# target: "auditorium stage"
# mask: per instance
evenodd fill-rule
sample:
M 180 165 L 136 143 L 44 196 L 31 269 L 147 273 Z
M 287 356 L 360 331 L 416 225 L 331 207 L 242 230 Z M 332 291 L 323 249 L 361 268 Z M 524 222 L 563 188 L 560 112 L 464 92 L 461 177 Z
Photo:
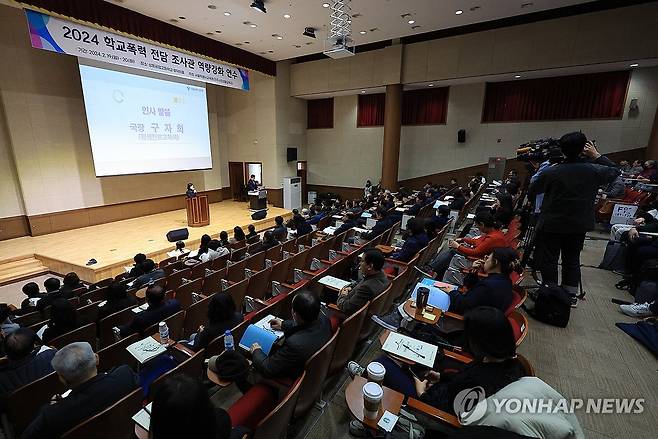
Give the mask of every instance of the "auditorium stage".
M 165 235 L 169 230 L 187 227 L 186 209 L 173 211 L 34 237 L 22 237 L 0 242 L 0 283 L 6 283 L 13 279 L 24 277 L 16 267 L 35 258 L 52 272 L 63 274 L 74 270 L 84 281 L 93 282 L 122 273 L 124 265 L 130 265 L 135 254 L 141 252 L 157 262 L 167 257 L 166 252 L 173 250 L 176 244 L 167 242 Z M 275 216 L 280 215 L 286 219 L 292 216 L 291 211 L 269 206 L 267 217 L 259 221 L 252 221 L 247 203 L 229 200 L 210 204 L 210 225 L 204 227 L 188 228 L 190 235 L 185 247 L 192 249 L 197 248 L 201 236 L 206 233 L 216 238 L 221 230 L 227 230 L 232 237 L 232 230 L 235 225 L 240 225 L 246 230 L 247 225 L 253 223 L 258 231 L 271 227 L 274 223 Z M 12 267 L 15 272 L 13 278 L 8 278 L 9 268 L 3 271 L 3 267 Z M 92 257 L 98 262 L 90 266 L 85 265 Z

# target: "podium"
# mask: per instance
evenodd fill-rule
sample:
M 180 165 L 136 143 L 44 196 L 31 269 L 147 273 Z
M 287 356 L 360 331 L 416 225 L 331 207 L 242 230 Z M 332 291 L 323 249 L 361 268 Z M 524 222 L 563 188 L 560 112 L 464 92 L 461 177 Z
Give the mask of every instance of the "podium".
M 186 206 L 188 227 L 200 227 L 209 225 L 210 220 L 209 215 L 209 207 L 207 195 L 198 195 L 191 198 L 186 198 Z
M 262 189 L 254 191 L 248 191 L 248 197 L 250 208 L 250 210 L 255 211 L 262 210 L 267 208 L 267 191 Z

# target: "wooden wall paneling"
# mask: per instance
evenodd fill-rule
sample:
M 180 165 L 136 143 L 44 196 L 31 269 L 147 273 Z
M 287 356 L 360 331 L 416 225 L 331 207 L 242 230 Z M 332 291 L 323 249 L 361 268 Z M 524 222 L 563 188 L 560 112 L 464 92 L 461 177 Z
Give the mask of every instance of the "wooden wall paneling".
M 30 229 L 28 219 L 26 215 L 17 216 L 4 218 L 0 218 L 0 241 L 3 240 L 29 235 Z

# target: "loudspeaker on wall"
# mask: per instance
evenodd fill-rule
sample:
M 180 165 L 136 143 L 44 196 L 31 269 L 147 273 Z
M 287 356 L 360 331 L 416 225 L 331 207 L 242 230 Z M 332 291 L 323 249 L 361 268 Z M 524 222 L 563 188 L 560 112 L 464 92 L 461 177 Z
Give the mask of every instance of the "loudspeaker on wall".
M 188 238 L 189 237 L 189 233 L 187 228 L 183 228 L 181 229 L 176 229 L 169 231 L 166 235 L 167 240 L 170 242 L 176 242 L 180 240 L 184 240 Z
M 457 135 L 458 133 L 457 137 L 458 143 L 465 143 L 466 141 L 466 133 L 465 129 L 459 129 Z

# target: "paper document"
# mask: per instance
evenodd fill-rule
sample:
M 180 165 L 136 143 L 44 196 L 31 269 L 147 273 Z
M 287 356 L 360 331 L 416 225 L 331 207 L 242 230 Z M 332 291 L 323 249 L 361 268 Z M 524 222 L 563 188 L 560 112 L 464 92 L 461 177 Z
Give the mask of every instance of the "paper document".
M 333 289 L 340 290 L 346 286 L 348 286 L 352 283 L 332 276 L 325 276 L 319 279 L 319 283 Z
M 436 286 L 424 284 L 423 282 L 419 282 L 415 287 L 411 295 L 411 299 L 416 302 L 417 292 L 420 287 L 424 287 L 429 289 L 429 293 L 428 304 L 432 306 L 440 309 L 443 311 L 447 311 L 449 307 L 450 303 L 450 296 L 444 291 Z
M 387 432 L 391 432 L 395 426 L 399 418 L 400 417 L 386 410 L 380 419 L 377 425 Z
M 436 200 L 438 201 L 435 201 L 433 208 L 436 209 L 443 205 L 448 206 L 449 204 L 448 202 L 440 200 Z
M 322 230 L 324 234 L 325 233 L 331 235 L 333 235 L 337 227 L 335 227 L 329 226 Z
M 147 309 L 148 307 L 148 303 L 145 303 L 143 304 L 132 309 L 132 310 L 134 313 L 138 313 L 143 311 Z
M 147 431 L 149 431 L 150 425 L 150 414 L 152 410 L 152 401 L 144 408 L 139 411 L 132 417 L 133 421 L 134 421 Z
M 126 347 L 126 350 L 142 364 L 166 352 L 166 348 L 152 337 L 151 336 L 134 343 Z
M 452 200 L 454 197 L 455 196 L 444 196 L 444 200 Z
M 269 331 L 273 333 L 277 336 L 278 339 L 281 339 L 284 335 L 283 331 L 276 330 L 272 329 L 272 328 L 269 322 L 274 319 L 276 319 L 277 318 L 273 315 L 270 314 L 265 317 L 254 324 L 256 326 L 265 330 Z
M 361 215 L 362 218 L 370 218 L 372 217 L 372 213 L 368 212 L 363 212 Z
M 371 232 L 367 229 L 360 228 L 358 227 L 354 227 L 353 230 L 356 230 L 354 231 L 361 234 L 365 234 Z
M 399 207 L 395 208 L 395 211 L 400 212 L 405 212 L 406 210 L 406 208 L 402 207 Z
M 439 347 L 398 333 L 391 332 L 382 346 L 382 350 L 389 353 L 428 367 L 433 368 L 438 348 Z
M 475 218 L 475 214 L 471 213 L 470 213 L 468 214 L 467 214 L 466 218 L 470 220 L 470 219 L 474 219 Z
M 265 354 L 269 355 L 272 347 L 278 338 L 272 330 L 267 330 L 252 324 L 247 327 L 247 328 L 238 345 L 243 349 L 249 351 L 254 343 L 258 343 Z
M 342 215 L 332 215 L 332 218 L 337 219 L 342 219 Z
M 133 267 L 134 266 L 123 266 L 124 270 L 126 273 L 130 273 Z
M 36 297 L 38 298 L 29 298 L 29 304 L 31 307 L 35 307 L 40 299 L 40 298 Z
M 401 227 L 401 230 L 407 230 L 407 225 L 408 221 L 412 218 L 414 218 L 414 216 L 405 214 L 402 217 L 400 229 Z

